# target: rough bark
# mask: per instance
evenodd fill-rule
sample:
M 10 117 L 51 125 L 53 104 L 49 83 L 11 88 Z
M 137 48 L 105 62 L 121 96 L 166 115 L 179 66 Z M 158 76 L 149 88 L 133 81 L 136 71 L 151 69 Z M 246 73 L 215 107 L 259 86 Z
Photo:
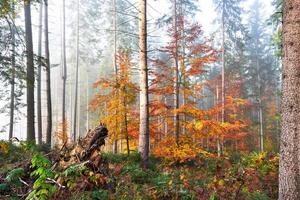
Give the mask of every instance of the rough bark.
M 42 119 L 41 92 L 41 84 L 42 66 L 42 24 L 43 8 L 43 4 L 41 0 L 39 10 L 39 22 L 38 41 L 38 68 L 37 87 L 37 113 L 38 131 L 38 143 L 41 144 L 42 142 Z
M 282 130 L 280 148 L 279 179 L 279 200 L 293 200 L 300 199 L 300 126 L 299 122 L 300 118 L 300 95 L 299 91 L 300 83 L 300 0 L 285 0 L 283 8 L 283 44 L 284 48 L 283 67 L 283 74 L 282 79 L 283 83 L 282 112 Z
M 46 76 L 46 80 L 47 100 L 47 125 L 46 142 L 47 144 L 51 144 L 52 130 L 52 107 L 51 88 L 51 75 L 50 60 L 49 41 L 48 22 L 48 0 L 44 0 L 44 7 L 45 11 L 44 15 L 44 19 L 45 33 L 44 31 L 45 37 L 45 60 Z
M 27 110 L 27 141 L 31 141 L 35 142 L 35 134 L 34 113 L 34 82 L 35 84 L 34 76 L 34 72 L 33 51 L 32 31 L 31 20 L 31 1 L 29 0 L 24 0 L 24 6 L 25 24 L 25 28 L 26 50 L 26 57 L 27 61 L 26 80 L 27 85 L 26 89 L 27 95 L 26 94 Z
M 148 83 L 148 79 L 147 56 L 147 23 L 146 10 L 147 0 L 139 0 L 139 55 L 140 77 L 140 118 L 139 141 L 139 152 L 141 155 L 143 167 L 147 167 L 148 163 L 149 153 L 149 106 Z

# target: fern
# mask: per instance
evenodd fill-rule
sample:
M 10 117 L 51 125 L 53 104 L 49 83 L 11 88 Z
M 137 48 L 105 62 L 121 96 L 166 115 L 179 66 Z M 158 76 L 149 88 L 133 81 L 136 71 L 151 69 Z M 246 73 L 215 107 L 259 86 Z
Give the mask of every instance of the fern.
M 20 178 L 25 175 L 24 169 L 22 168 L 17 168 L 12 170 L 7 174 L 7 175 L 5 179 L 9 184 L 12 184 L 19 187 L 20 186 L 21 186 Z
M 32 199 L 46 200 L 50 198 L 55 192 L 57 188 L 55 187 L 57 186 L 52 184 L 47 181 L 48 178 L 53 179 L 56 175 L 56 174 L 51 168 L 51 161 L 44 156 L 39 154 L 37 154 L 32 158 L 31 163 L 32 163 L 31 167 L 36 169 L 31 173 L 31 177 L 32 176 L 38 177 L 37 178 L 33 185 L 33 191 L 28 195 L 27 200 Z

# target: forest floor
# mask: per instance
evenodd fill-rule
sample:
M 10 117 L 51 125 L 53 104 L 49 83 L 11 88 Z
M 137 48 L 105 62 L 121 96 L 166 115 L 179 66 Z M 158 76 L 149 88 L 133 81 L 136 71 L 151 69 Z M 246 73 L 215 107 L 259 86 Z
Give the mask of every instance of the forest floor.
M 206 154 L 200 154 L 193 159 L 182 162 L 177 162 L 155 157 L 150 157 L 148 170 L 140 167 L 140 155 L 134 151 L 130 155 L 122 154 L 101 153 L 101 166 L 96 169 L 82 163 L 72 164 L 64 168 L 54 167 L 55 151 L 51 150 L 45 146 L 37 146 L 25 142 L 15 145 L 0 140 L 0 199 L 75 199 L 82 200 L 97 199 L 101 200 L 110 199 L 126 200 L 139 199 L 179 199 L 228 200 L 232 199 L 259 200 L 277 199 L 278 183 L 278 155 L 269 153 L 234 154 L 228 157 L 207 156 Z

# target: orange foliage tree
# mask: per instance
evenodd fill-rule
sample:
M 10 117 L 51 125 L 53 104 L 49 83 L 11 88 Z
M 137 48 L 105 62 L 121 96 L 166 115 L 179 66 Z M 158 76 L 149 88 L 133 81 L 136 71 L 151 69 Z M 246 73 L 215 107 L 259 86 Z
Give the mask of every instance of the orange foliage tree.
M 108 79 L 102 79 L 95 83 L 94 87 L 99 89 L 99 92 L 90 103 L 90 110 L 95 111 L 101 109 L 105 112 L 105 116 L 99 119 L 102 123 L 106 124 L 109 131 L 109 137 L 111 141 L 117 140 L 121 140 L 125 139 L 126 141 L 127 152 L 130 153 L 130 138 L 137 138 L 138 131 L 136 127 L 138 127 L 138 118 L 136 117 L 135 106 L 138 89 L 135 83 L 131 79 L 131 70 L 132 66 L 131 59 L 131 54 L 129 50 L 120 50 L 117 55 L 118 73 L 117 75 L 113 75 Z
M 151 104 L 152 110 L 156 110 L 151 114 L 158 119 L 152 122 L 157 124 L 156 138 L 160 138 L 154 147 L 154 153 L 159 156 L 166 157 L 173 159 L 186 160 L 202 152 L 204 147 L 203 143 L 204 139 L 213 140 L 218 137 L 229 140 L 232 139 L 238 140 L 246 135 L 244 131 L 247 121 L 238 118 L 238 114 L 247 103 L 245 100 L 229 96 L 226 97 L 226 123 L 220 123 L 219 118 L 221 111 L 221 107 L 220 102 L 216 102 L 208 108 L 204 109 L 199 104 L 200 100 L 206 98 L 203 92 L 204 88 L 208 94 L 216 95 L 211 84 L 218 84 L 218 81 L 209 81 L 205 82 L 200 79 L 204 80 L 210 65 L 217 61 L 216 57 L 218 52 L 211 47 L 210 40 L 204 39 L 200 24 L 191 24 L 185 21 L 183 17 L 180 17 L 178 28 L 179 33 L 170 35 L 171 41 L 167 46 L 160 49 L 163 59 L 154 59 L 153 62 L 156 67 L 151 75 L 154 77 L 151 83 L 150 91 L 153 97 Z M 174 91 L 175 80 L 173 75 L 175 70 L 170 61 L 174 58 L 175 41 L 179 46 L 178 56 L 180 63 L 180 105 L 178 109 L 173 108 L 172 96 Z M 174 128 L 172 121 L 173 112 L 180 114 L 180 128 L 181 132 L 179 141 L 179 145 L 175 143 L 174 135 L 170 134 Z M 175 32 L 170 29 L 170 33 Z M 206 148 L 209 149 L 208 143 Z

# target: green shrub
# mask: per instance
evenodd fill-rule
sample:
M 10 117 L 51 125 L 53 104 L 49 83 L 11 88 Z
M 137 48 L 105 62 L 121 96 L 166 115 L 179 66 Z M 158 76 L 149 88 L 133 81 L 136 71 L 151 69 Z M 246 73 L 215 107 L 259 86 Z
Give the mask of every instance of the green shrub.
M 109 198 L 109 194 L 107 190 L 100 189 L 98 190 L 94 190 L 92 193 L 92 199 L 95 200 L 108 200 Z
M 45 156 L 38 154 L 36 154 L 32 159 L 31 163 L 32 163 L 31 167 L 35 169 L 31 174 L 31 176 L 35 176 L 37 178 L 34 183 L 33 186 L 33 190 L 28 196 L 26 199 L 30 200 L 31 199 L 47 200 L 48 199 L 55 193 L 56 189 L 56 185 L 53 185 L 53 183 L 51 183 L 46 179 L 52 179 L 54 178 L 56 174 L 52 171 L 51 166 L 51 161 L 46 158 Z
M 265 193 L 261 192 L 253 192 L 255 193 L 251 193 L 247 199 L 248 200 L 271 200 Z
M 22 168 L 18 168 L 11 170 L 7 175 L 5 179 L 8 183 L 14 185 L 18 187 L 19 187 L 23 184 L 20 182 L 20 178 L 25 175 L 24 169 Z
M 133 182 L 141 184 L 145 183 L 149 181 L 148 171 L 144 171 L 139 165 L 140 164 L 131 164 L 124 166 L 122 170 L 122 175 L 124 175 L 128 174 Z

